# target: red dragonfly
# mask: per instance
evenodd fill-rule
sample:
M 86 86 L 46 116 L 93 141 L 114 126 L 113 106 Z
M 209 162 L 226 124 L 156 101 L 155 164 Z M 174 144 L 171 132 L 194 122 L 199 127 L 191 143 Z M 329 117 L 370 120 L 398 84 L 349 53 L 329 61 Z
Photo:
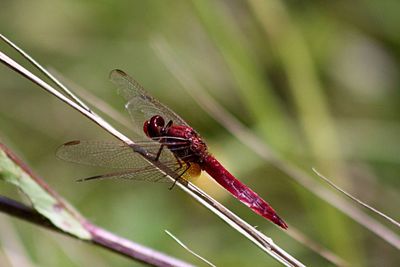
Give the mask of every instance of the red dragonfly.
M 136 130 L 137 139 L 146 141 L 136 142 L 135 145 L 130 146 L 120 142 L 92 141 L 71 141 L 58 148 L 57 156 L 64 160 L 89 165 L 120 169 L 116 172 L 86 178 L 81 180 L 87 180 L 111 178 L 116 178 L 142 180 L 157 182 L 172 182 L 160 170 L 143 157 L 144 153 L 151 162 L 159 163 L 176 173 L 184 181 L 191 177 L 199 175 L 202 170 L 206 171 L 218 183 L 236 198 L 255 212 L 285 229 L 289 228 L 287 224 L 279 217 L 271 206 L 248 187 L 233 176 L 213 155 L 208 152 L 207 146 L 198 133 L 186 123 L 183 119 L 170 109 L 148 94 L 140 84 L 121 70 L 113 70 L 110 74 L 110 79 L 118 88 L 121 95 L 128 101 L 125 106 L 131 117 Z

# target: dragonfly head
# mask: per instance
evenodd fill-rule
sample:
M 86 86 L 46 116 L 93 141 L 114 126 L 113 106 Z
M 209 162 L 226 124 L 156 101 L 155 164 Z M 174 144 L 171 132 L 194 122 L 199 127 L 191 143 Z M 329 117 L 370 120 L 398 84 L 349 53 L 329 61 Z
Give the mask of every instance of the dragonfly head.
M 170 121 L 166 126 L 164 120 L 162 116 L 158 115 L 155 115 L 150 119 L 146 121 L 145 122 L 143 126 L 143 130 L 147 136 L 151 138 L 158 137 L 162 136 L 166 134 L 167 130 L 172 123 L 172 121 Z

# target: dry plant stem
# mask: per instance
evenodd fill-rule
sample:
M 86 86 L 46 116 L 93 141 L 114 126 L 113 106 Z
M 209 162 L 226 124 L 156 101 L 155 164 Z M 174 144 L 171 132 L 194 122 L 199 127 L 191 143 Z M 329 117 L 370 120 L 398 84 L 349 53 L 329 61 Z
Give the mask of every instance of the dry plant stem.
M 250 131 L 246 131 L 244 127 L 232 116 L 225 110 L 210 96 L 205 91 L 200 89 L 200 85 L 192 78 L 190 74 L 184 71 L 172 57 L 169 52 L 168 46 L 164 39 L 158 39 L 153 41 L 154 48 L 171 73 L 193 97 L 193 98 L 199 105 L 222 125 L 226 127 L 234 135 L 240 140 L 247 145 L 263 158 L 269 160 L 270 156 L 268 151 L 264 150 L 262 145 L 255 139 Z M 304 245 L 335 265 L 338 266 L 348 266 L 347 262 L 334 253 L 323 247 L 323 246 L 308 238 L 292 225 L 291 226 L 286 233 L 299 242 Z M 236 123 L 229 123 L 229 128 L 225 123 L 225 119 L 229 122 L 233 121 Z M 192 92 L 193 89 L 196 93 Z
M 167 68 L 176 78 L 193 98 L 208 114 L 222 125 L 240 141 L 249 147 L 265 160 L 271 163 L 298 183 L 320 198 L 324 200 L 384 240 L 398 249 L 400 249 L 400 239 L 398 235 L 361 210 L 352 203 L 335 195 L 311 178 L 309 174 L 278 155 L 253 133 L 220 105 L 204 90 L 202 90 L 198 82 L 187 73 L 182 66 L 178 65 L 171 55 L 169 47 L 165 40 L 161 39 L 156 39 L 153 44 L 155 49 Z
M 349 267 L 350 265 L 348 262 L 333 252 L 329 250 L 322 245 L 309 238 L 308 236 L 296 229 L 292 227 L 290 229 L 289 235 L 296 240 L 298 240 L 307 247 L 327 260 L 332 263 L 333 266 L 342 267 Z
M 342 189 L 334 183 L 329 179 L 323 175 L 314 168 L 312 168 L 312 169 L 317 176 L 318 176 L 331 186 L 348 197 L 349 198 L 356 202 L 375 213 L 384 218 L 396 226 L 400 228 L 400 223 L 389 216 L 383 213 L 367 204 L 357 198 L 353 196 L 349 193 Z
M 66 84 L 73 84 L 72 88 L 77 88 L 77 93 L 87 101 L 90 105 L 95 106 L 101 111 L 128 129 L 132 128 L 129 121 L 122 117 L 118 111 L 117 111 L 108 104 L 95 96 L 83 88 L 75 84 L 70 81 Z M 331 262 L 336 266 L 348 266 L 348 263 L 341 258 L 335 254 L 314 241 L 308 238 L 294 227 L 295 226 L 291 225 L 289 231 L 287 232 L 291 237 L 310 248 L 312 250 L 316 252 L 321 256 Z M 67 80 L 54 70 L 50 71 L 65 82 Z
M 171 233 L 169 231 L 165 230 L 166 233 L 172 238 L 182 247 L 187 251 L 204 262 L 210 266 L 215 267 L 214 263 L 213 265 L 212 263 L 190 249 L 182 242 L 176 237 Z
M 39 213 L 34 210 L 34 209 L 14 200 L 0 195 L 0 211 L 15 217 L 29 222 L 37 225 L 43 227 L 56 231 L 63 233 L 64 232 L 57 228 L 45 217 Z
M 207 208 L 255 244 L 264 251 L 286 266 L 305 266 L 278 246 L 274 244 L 272 240 L 258 231 L 253 227 L 231 212 L 219 203 L 195 186 L 190 183 L 185 184 L 181 183 L 177 183 L 178 186 L 201 204 Z M 143 158 L 158 168 L 164 174 L 172 180 L 179 179 L 176 174 L 158 161 L 153 160 L 153 157 L 142 148 L 137 146 L 134 142 L 117 130 L 95 113 L 85 108 L 66 97 L 62 94 L 4 54 L 0 52 L 0 61 L 7 66 L 38 85 L 84 115 L 97 124 L 102 128 L 121 141 L 133 147 L 134 151 L 143 156 Z M 74 96 L 74 99 L 78 97 Z
M 159 266 L 175 266 L 188 267 L 192 265 L 141 245 L 115 235 L 93 224 L 78 214 L 74 213 L 75 217 L 81 222 L 84 227 L 91 235 L 91 239 L 85 241 L 90 242 L 104 248 L 130 258 L 150 265 Z M 37 225 L 60 233 L 74 238 L 78 238 L 71 234 L 67 233 L 56 227 L 45 217 L 32 208 L 21 203 L 3 196 L 0 196 L 0 211 Z M 68 209 L 69 205 L 52 189 L 39 177 L 32 172 L 30 168 L 9 149 L 4 144 L 0 143 L 0 149 L 4 151 L 8 157 L 35 181 L 55 198 L 57 199 L 58 204 L 72 213 L 72 209 Z
M 86 89 L 82 87 L 70 80 L 65 77 L 56 70 L 52 68 L 49 68 L 49 71 L 53 77 L 55 77 L 63 83 L 69 85 L 69 87 L 74 89 L 74 92 L 92 106 L 101 111 L 103 115 L 105 115 L 130 130 L 134 130 L 132 126 L 131 121 L 118 111 L 117 111 L 108 103 L 95 95 Z
M 157 266 L 170 267 L 174 266 L 189 267 L 194 266 L 177 259 L 172 258 L 166 255 L 117 236 L 99 227 L 88 222 L 85 222 L 85 228 L 92 234 L 92 240 L 88 241 L 98 246 L 119 254 L 121 255 L 149 265 Z M 0 211 L 20 219 L 71 237 L 75 238 L 77 237 L 64 232 L 55 226 L 46 218 L 31 208 L 21 203 L 3 196 L 0 196 Z
M 89 107 L 84 104 L 80 99 L 76 97 L 72 94 L 69 94 L 69 90 L 58 80 L 48 71 L 37 62 L 28 54 L 17 46 L 7 38 L 4 35 L 0 34 L 0 38 L 7 44 L 15 50 L 25 58 L 35 67 L 41 72 L 43 73 L 49 78 L 70 97 L 75 101 L 81 106 L 87 110 L 90 111 Z

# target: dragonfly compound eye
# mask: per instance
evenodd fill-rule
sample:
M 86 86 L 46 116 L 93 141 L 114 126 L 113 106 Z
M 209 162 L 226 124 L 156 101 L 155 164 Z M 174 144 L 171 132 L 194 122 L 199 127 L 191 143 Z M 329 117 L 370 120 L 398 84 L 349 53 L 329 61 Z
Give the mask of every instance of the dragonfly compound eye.
M 160 128 L 164 127 L 165 123 L 164 119 L 159 115 L 155 115 L 157 116 L 153 116 L 150 120 L 150 123 L 156 127 L 158 128 L 159 126 Z
M 149 133 L 149 125 L 150 123 L 148 119 L 147 121 L 145 121 L 143 126 L 143 130 L 146 135 L 146 136 L 151 137 Z
M 165 122 L 163 118 L 161 116 L 157 115 L 155 116 L 154 116 L 149 120 L 146 121 L 143 126 L 143 130 L 148 137 L 157 137 L 161 135 L 161 131 L 165 124 Z

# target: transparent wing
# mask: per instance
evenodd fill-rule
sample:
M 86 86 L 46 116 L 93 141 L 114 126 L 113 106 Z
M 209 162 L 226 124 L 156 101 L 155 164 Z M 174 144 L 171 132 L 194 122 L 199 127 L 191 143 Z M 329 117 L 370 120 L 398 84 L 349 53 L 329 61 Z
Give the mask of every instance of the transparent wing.
M 86 165 L 120 169 L 133 169 L 154 168 L 154 166 L 149 163 L 138 153 L 134 152 L 132 148 L 121 142 L 107 141 L 98 141 L 90 140 L 86 141 L 81 140 L 77 141 L 68 142 L 59 147 L 56 152 L 56 156 L 61 159 L 67 161 Z M 160 162 L 169 167 L 173 167 L 180 164 L 168 148 L 163 149 L 159 159 Z M 139 144 L 150 153 L 156 155 L 161 145 L 160 143 L 150 141 Z
M 104 179 L 118 179 L 133 180 L 150 182 L 169 183 L 174 182 L 169 178 L 162 174 L 154 168 L 143 168 L 141 169 L 137 169 L 133 170 L 129 169 L 128 170 L 110 173 L 98 175 L 77 180 L 80 181 L 84 181 Z M 178 175 L 182 178 L 181 182 L 189 180 L 200 175 L 201 170 L 200 165 L 194 164 L 189 167 L 191 168 L 183 167 L 177 167 L 180 169 L 176 169 Z
M 127 74 L 121 70 L 114 70 L 110 72 L 110 79 L 117 87 L 120 94 L 124 97 L 127 102 L 125 108 L 127 109 L 134 124 L 135 129 L 140 136 L 145 136 L 143 130 L 143 123 L 155 115 L 161 115 L 165 119 L 166 123 L 171 119 L 175 124 L 189 126 L 181 117 L 147 93 L 145 89 L 135 80 Z
M 156 182 L 170 182 L 171 180 L 166 177 L 158 169 L 148 162 L 139 154 L 134 152 L 132 148 L 121 142 L 105 141 L 79 141 L 68 142 L 59 147 L 56 152 L 56 156 L 61 159 L 67 161 L 86 165 L 117 169 L 121 169 L 121 171 L 95 176 L 83 179 L 84 180 L 116 178 L 132 180 L 138 180 Z M 179 162 L 168 148 L 164 147 L 159 157 L 159 161 L 166 167 L 180 175 L 186 172 L 186 164 Z M 155 156 L 160 151 L 161 143 L 153 141 L 137 143 L 148 152 Z M 181 147 L 180 145 L 175 149 L 185 149 L 186 147 L 182 140 L 174 138 L 166 139 L 170 144 L 183 144 Z M 192 170 L 190 175 L 186 175 L 185 180 L 189 178 L 198 174 L 194 174 Z
M 81 179 L 77 180 L 80 181 L 98 180 L 103 179 L 118 179 L 131 180 L 151 182 L 168 183 L 172 183 L 172 180 L 163 175 L 158 171 L 157 172 L 155 168 L 144 168 L 140 169 L 122 171 L 104 174 L 94 176 Z

